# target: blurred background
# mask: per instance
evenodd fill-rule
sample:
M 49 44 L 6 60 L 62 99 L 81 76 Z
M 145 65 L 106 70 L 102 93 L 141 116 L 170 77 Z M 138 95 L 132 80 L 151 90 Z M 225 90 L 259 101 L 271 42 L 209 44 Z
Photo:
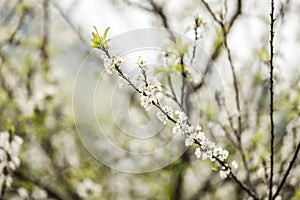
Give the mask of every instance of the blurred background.
M 171 1 L 155 0 L 67 0 L 63 1 L 49 0 L 0 0 L 0 147 L 9 149 L 10 156 L 1 155 L 0 172 L 1 199 L 123 199 L 175 199 L 197 200 L 202 199 L 251 199 L 230 179 L 221 179 L 210 162 L 196 159 L 193 146 L 172 163 L 162 169 L 145 173 L 128 173 L 113 169 L 100 162 L 88 152 L 77 134 L 72 105 L 72 97 L 76 75 L 81 67 L 85 68 L 86 87 L 90 87 L 88 81 L 98 81 L 100 74 L 102 78 L 101 92 L 98 94 L 99 102 L 97 114 L 105 129 L 116 135 L 112 136 L 131 151 L 153 150 L 151 145 L 138 144 L 120 136 L 122 132 L 108 113 L 111 112 L 111 99 L 104 98 L 117 86 L 118 80 L 102 73 L 105 69 L 98 53 L 90 49 L 91 33 L 95 25 L 101 34 L 106 27 L 110 27 L 109 37 L 115 37 L 125 32 L 142 28 L 157 27 L 168 28 L 194 40 L 193 24 L 195 16 L 200 15 L 205 23 L 201 30 L 201 36 L 197 43 L 199 47 L 197 63 L 194 64 L 201 74 L 199 81 L 203 75 L 208 83 L 210 79 L 213 84 L 222 85 L 222 90 L 213 90 L 211 95 L 205 86 L 198 89 L 189 100 L 194 109 L 205 132 L 230 152 L 230 161 L 236 160 L 240 166 L 235 173 L 243 182 L 251 182 L 261 198 L 265 197 L 268 162 L 269 104 L 268 90 L 269 30 L 269 2 L 256 0 L 246 1 L 239 7 L 238 1 L 212 0 L 207 1 L 215 14 L 226 13 L 224 18 L 228 25 L 228 42 L 236 69 L 241 97 L 241 109 L 243 136 L 241 142 L 244 148 L 248 166 L 246 171 L 241 155 L 230 138 L 231 133 L 236 125 L 238 116 L 235 104 L 232 76 L 218 25 L 209 13 L 202 0 Z M 300 100 L 300 74 L 299 61 L 300 29 L 298 25 L 300 18 L 300 2 L 295 0 L 277 0 L 275 11 L 276 19 L 275 30 L 275 80 L 276 166 L 275 187 L 279 182 L 300 139 L 300 120 L 299 116 Z M 298 159 L 280 197 L 282 199 L 300 199 L 300 163 Z M 124 99 L 130 99 L 129 114 L 133 122 L 144 125 L 151 121 L 151 116 L 141 110 L 130 90 L 125 89 Z M 162 141 L 168 140 L 172 135 L 170 126 L 163 130 Z M 120 166 L 131 166 L 130 159 L 122 159 L 121 155 L 112 158 L 120 159 Z M 131 127 L 131 122 L 123 122 L 125 127 Z M 110 149 L 106 149 L 106 155 L 112 153 Z M 216 72 L 221 79 L 213 78 Z M 179 143 L 173 148 L 183 148 Z M 90 125 L 85 126 L 88 134 Z M 82 101 L 83 110 L 86 102 Z M 6 147 L 9 142 L 14 145 Z M 149 166 L 154 164 L 148 160 Z M 246 177 L 251 174 L 250 181 Z

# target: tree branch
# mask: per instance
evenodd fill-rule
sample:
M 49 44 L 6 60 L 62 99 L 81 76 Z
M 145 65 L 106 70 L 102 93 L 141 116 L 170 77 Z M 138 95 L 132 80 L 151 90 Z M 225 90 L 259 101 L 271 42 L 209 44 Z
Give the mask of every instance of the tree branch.
M 287 170 L 284 175 L 280 183 L 278 188 L 275 193 L 272 199 L 273 200 L 278 196 L 281 191 L 283 187 L 286 182 L 288 175 L 289 177 L 290 172 L 292 169 L 294 164 L 297 159 L 298 154 L 300 149 L 300 141 L 297 146 L 296 150 L 293 156 L 292 160 L 291 160 Z
M 218 43 L 210 57 L 210 58 L 207 63 L 203 74 L 203 77 L 205 77 L 208 75 L 212 67 L 215 60 L 219 57 L 221 48 L 222 48 L 224 40 L 223 42 Z M 237 0 L 237 8 L 233 16 L 227 25 L 226 30 L 227 35 L 229 35 L 230 32 L 238 17 L 239 16 L 242 14 L 242 2 L 241 0 Z M 203 86 L 204 82 L 204 78 L 200 81 L 200 82 L 194 85 L 193 86 L 193 90 L 196 91 L 200 89 Z M 201 0 L 202 4 L 204 4 L 210 15 L 214 18 L 214 14 L 213 12 L 209 12 L 208 8 L 211 10 L 208 4 L 203 0 Z
M 274 140 L 275 136 L 274 131 L 273 109 L 273 100 L 274 102 L 273 95 L 274 91 L 273 90 L 273 71 L 274 67 L 273 63 L 274 53 L 274 46 L 273 42 L 274 38 L 274 21 L 275 23 L 274 14 L 274 0 L 271 0 L 271 4 L 270 21 L 270 40 L 269 44 L 270 52 L 270 59 L 269 63 L 270 71 L 270 79 L 269 77 L 270 85 L 270 121 L 271 125 L 270 136 L 271 137 L 270 142 L 270 170 L 269 189 L 269 200 L 272 200 L 273 179 L 274 161 Z

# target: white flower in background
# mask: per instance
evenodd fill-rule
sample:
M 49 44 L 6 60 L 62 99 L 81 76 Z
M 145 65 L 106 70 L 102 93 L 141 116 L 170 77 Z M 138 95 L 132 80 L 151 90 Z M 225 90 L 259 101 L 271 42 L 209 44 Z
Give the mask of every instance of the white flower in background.
M 238 163 L 234 160 L 233 162 L 232 160 L 232 167 L 235 169 L 239 168 L 238 167 Z
M 47 199 L 48 195 L 46 191 L 37 187 L 35 187 L 31 195 L 32 199 L 36 200 L 40 200 Z
M 65 165 L 65 163 L 66 163 L 72 167 L 78 167 L 79 163 L 79 159 L 77 149 L 76 143 L 75 139 L 73 135 L 67 132 L 62 131 L 62 132 L 53 135 L 51 139 L 51 144 L 58 149 L 57 154 L 56 154 L 58 162 L 62 164 L 60 165 Z
M 21 187 L 17 189 L 18 197 L 19 195 L 20 199 L 29 199 L 29 195 L 27 190 L 25 188 Z
M 16 169 L 20 164 L 19 154 L 20 148 L 23 142 L 23 141 L 19 136 L 13 135 L 6 131 L 4 132 L 0 132 L 0 192 L 2 192 L 2 188 L 4 183 L 9 188 L 12 182 L 13 181 L 11 177 L 10 172 L 16 170 Z M 9 173 L 4 173 L 4 171 L 8 172 Z
M 77 185 L 77 192 L 80 197 L 83 198 L 99 197 L 101 194 L 102 190 L 102 186 L 98 184 L 95 183 L 89 179 L 85 179 Z
M 173 118 L 173 110 L 172 108 L 167 106 L 163 106 L 162 109 L 164 112 L 164 113 L 160 111 L 157 113 L 157 115 L 158 119 L 164 123 L 165 125 L 168 119 L 168 116 L 172 118 Z

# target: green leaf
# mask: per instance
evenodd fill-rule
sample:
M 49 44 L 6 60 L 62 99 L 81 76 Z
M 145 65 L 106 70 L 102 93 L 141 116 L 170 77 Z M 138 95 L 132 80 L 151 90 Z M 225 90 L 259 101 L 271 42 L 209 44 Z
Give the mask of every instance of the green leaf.
M 221 44 L 224 42 L 224 38 L 223 33 L 221 28 L 217 28 L 216 31 L 216 36 L 217 36 L 215 41 L 214 42 L 214 48 L 216 48 Z
M 300 189 L 298 189 L 295 194 L 293 198 L 290 200 L 299 200 L 300 198 Z
M 163 67 L 158 67 L 154 69 L 154 74 L 158 74 L 161 73 L 168 74 L 169 73 L 169 69 L 167 67 L 161 66 Z
M 270 55 L 268 51 L 264 48 L 259 50 L 256 52 L 256 53 L 259 59 L 264 62 L 268 62 L 270 59 Z
M 175 54 L 177 57 L 178 55 L 178 57 L 183 55 L 187 53 L 188 51 L 188 44 L 183 42 L 181 39 L 182 38 L 177 37 L 176 39 L 175 37 L 175 42 L 173 41 L 171 41 L 171 43 L 167 45 L 172 51 L 171 52 Z
M 263 137 L 263 133 L 259 132 L 255 134 L 251 139 L 252 143 L 256 146 L 259 144 Z
M 181 55 L 185 54 L 186 52 L 187 54 L 188 49 L 188 45 L 181 40 L 181 38 L 176 38 L 176 47 L 180 54 Z
M 107 27 L 104 32 L 103 37 L 104 40 L 106 40 L 107 34 L 110 28 L 111 27 Z
M 92 38 L 91 43 L 92 41 L 91 47 L 94 48 L 103 49 L 101 50 L 105 49 L 109 49 L 108 42 L 111 41 L 106 39 L 108 32 L 110 28 L 111 27 L 106 28 L 104 32 L 103 36 L 100 35 L 96 27 L 94 25 L 95 32 L 92 32 Z
M 11 121 L 12 120 L 7 120 L 6 125 L 7 129 L 9 133 L 14 133 L 15 132 L 15 128 Z

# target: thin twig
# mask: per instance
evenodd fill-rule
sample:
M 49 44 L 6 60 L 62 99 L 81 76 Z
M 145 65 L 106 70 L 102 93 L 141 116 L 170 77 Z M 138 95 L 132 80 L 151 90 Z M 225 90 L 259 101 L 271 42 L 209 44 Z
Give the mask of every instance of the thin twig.
M 281 191 L 283 187 L 286 182 L 288 175 L 289 177 L 290 172 L 292 169 L 294 164 L 297 159 L 298 154 L 300 150 L 300 141 L 297 146 L 296 150 L 293 156 L 292 160 L 291 160 L 287 170 L 284 175 L 273 197 L 272 196 L 272 200 L 276 200 L 275 199 L 279 194 Z
M 2 23 L 1 22 L 1 26 L 5 26 L 11 21 L 14 16 L 16 12 L 17 7 L 21 5 L 23 2 L 23 0 L 19 0 L 13 5 L 15 6 L 12 6 L 7 15 L 4 19 Z M 5 7 L 5 3 L 3 7 L 4 9 Z
M 230 170 L 230 174 L 233 179 L 238 185 L 252 197 L 256 200 L 258 199 L 255 194 L 236 177 L 232 172 L 229 166 L 225 163 L 220 160 L 216 157 L 212 157 L 214 158 L 223 166 L 227 169 L 229 168 Z M 129 85 L 133 87 L 136 91 L 142 95 L 146 96 L 148 95 L 144 93 L 137 88 L 124 74 L 120 68 L 117 64 L 114 64 L 116 70 L 121 77 L 127 81 Z M 177 123 L 177 121 L 165 112 L 162 108 L 159 102 L 152 101 L 152 104 L 162 112 L 171 122 L 176 123 Z M 110 59 L 111 57 L 111 55 L 110 55 L 108 50 L 106 49 L 102 49 Z M 202 146 L 198 141 L 194 139 L 194 143 L 200 146 L 200 147 Z M 190 124 L 189 122 L 186 123 Z M 182 183 L 181 180 L 180 182 Z
M 175 41 L 175 37 L 172 31 L 169 30 L 170 27 L 168 18 L 167 17 L 164 11 L 162 6 L 158 5 L 155 1 L 151 0 L 149 0 L 149 1 L 151 8 L 135 2 L 133 2 L 129 0 L 122 0 L 128 5 L 133 6 L 143 10 L 154 14 L 159 17 L 161 21 L 164 28 L 166 29 L 170 36 L 171 41 Z
M 270 79 L 269 77 L 270 85 L 270 121 L 271 125 L 270 136 L 271 137 L 270 142 L 270 152 L 271 150 L 270 157 L 270 170 L 269 189 L 269 200 L 272 200 L 273 191 L 272 193 L 273 185 L 273 173 L 274 167 L 274 137 L 275 139 L 274 129 L 273 110 L 274 110 L 273 101 L 274 101 L 273 97 L 274 93 L 273 88 L 273 71 L 274 67 L 273 63 L 274 53 L 274 46 L 273 42 L 274 38 L 274 21 L 275 23 L 274 14 L 274 0 L 271 0 L 271 4 L 270 23 L 270 40 L 269 44 L 270 50 L 270 59 L 269 63 L 270 71 Z
M 242 145 L 241 137 L 242 129 L 242 123 L 241 114 L 240 101 L 238 85 L 237 77 L 235 71 L 235 67 L 234 67 L 232 59 L 230 50 L 228 46 L 227 39 L 229 31 L 233 24 L 241 13 L 241 9 L 242 5 L 241 0 L 238 0 L 237 8 L 235 13 L 229 22 L 227 26 L 228 28 L 226 29 L 225 23 L 224 21 L 225 17 L 221 17 L 221 19 L 218 19 L 214 12 L 212 10 L 209 5 L 205 0 L 201 0 L 204 5 L 210 14 L 217 23 L 221 26 L 223 34 L 224 39 L 223 43 L 227 52 L 228 58 L 230 65 L 233 78 L 233 82 L 235 93 L 236 106 L 238 111 L 238 129 L 237 131 L 232 127 L 234 131 L 236 136 L 238 149 L 240 154 L 242 158 L 243 164 L 246 170 L 247 174 L 247 182 L 251 187 L 250 172 L 244 151 Z
M 241 138 L 242 130 L 242 122 L 241 113 L 240 96 L 239 92 L 237 76 L 235 70 L 235 66 L 234 66 L 232 58 L 230 49 L 228 45 L 228 42 L 227 37 L 228 37 L 225 25 L 221 20 L 220 22 L 218 22 L 221 26 L 223 34 L 224 40 L 224 46 L 227 53 L 228 60 L 231 68 L 231 71 L 233 79 L 233 85 L 235 93 L 235 100 L 236 106 L 238 113 L 238 130 L 234 130 L 236 136 L 238 148 L 240 154 L 242 159 L 242 161 L 247 173 L 247 182 L 251 187 L 250 172 L 248 165 L 243 147 Z
M 203 79 L 198 83 L 193 85 L 193 89 L 195 92 L 201 88 L 204 84 L 204 79 L 210 72 L 212 67 L 215 60 L 219 57 L 221 48 L 222 48 L 224 40 L 223 42 L 218 43 L 210 57 L 206 65 L 203 75 Z M 238 17 L 238 16 L 242 14 L 242 2 L 241 0 L 237 0 L 237 7 L 235 12 L 233 16 L 229 22 L 228 23 L 226 29 L 227 34 L 228 36 L 230 32 L 232 27 L 235 23 Z M 202 2 L 208 11 L 208 7 L 211 11 L 209 5 L 203 0 L 200 1 Z M 209 12 L 212 17 L 214 18 L 214 14 L 213 12 Z M 206 7 L 207 5 L 209 6 L 207 7 Z
M 211 158 L 213 158 L 217 161 L 218 161 L 219 164 L 226 169 L 228 169 L 230 171 L 230 175 L 237 184 L 250 196 L 255 200 L 258 200 L 258 198 L 255 193 L 252 192 L 250 188 L 249 188 L 240 181 L 237 177 L 232 171 L 230 167 L 231 166 L 228 166 L 225 162 L 221 161 L 218 157 L 214 156 Z M 202 145 L 199 143 L 200 142 L 194 139 L 194 143 L 198 144 L 201 148 Z
M 242 158 L 243 164 L 246 170 L 247 174 L 247 182 L 251 187 L 250 172 L 244 151 L 243 148 L 241 139 L 242 129 L 242 125 L 241 112 L 240 99 L 237 78 L 231 55 L 230 48 L 229 50 L 227 39 L 229 31 L 239 15 L 240 15 L 242 11 L 241 10 L 242 5 L 241 0 L 238 0 L 237 8 L 235 13 L 229 22 L 227 26 L 223 23 L 224 19 L 218 19 L 218 18 L 212 10 L 209 5 L 205 0 L 201 0 L 201 1 L 206 8 L 209 13 L 215 21 L 221 27 L 223 34 L 224 39 L 223 41 L 230 65 L 233 78 L 233 82 L 235 93 L 235 99 L 236 105 L 238 112 L 238 130 L 236 130 L 232 127 L 234 131 L 236 136 L 238 149 L 240 154 Z M 197 89 L 202 86 L 202 82 L 200 82 L 200 84 L 193 88 Z M 205 73 L 207 73 L 208 69 L 206 69 Z
M 56 9 L 60 15 L 70 27 L 77 35 L 80 40 L 81 41 L 85 44 L 89 44 L 88 43 L 85 38 L 84 38 L 82 34 L 71 21 L 69 18 L 58 4 L 53 1 L 53 3 L 52 3 L 54 7 L 55 9 L 56 7 Z
M 168 85 L 169 85 L 171 92 L 173 96 L 172 99 L 174 99 L 174 100 L 179 107 L 181 107 L 181 105 L 178 99 L 173 86 L 172 80 L 170 74 L 167 74 Z
M 43 27 L 42 44 L 40 48 L 41 55 L 43 64 L 44 64 L 45 71 L 48 72 L 50 66 L 49 59 L 48 46 L 49 42 L 50 26 L 49 6 L 49 0 L 44 0 L 43 3 Z
M 182 54 L 180 57 L 181 73 L 182 80 L 181 91 L 181 98 L 180 102 L 181 106 L 183 109 L 184 111 L 184 100 L 185 94 L 186 78 L 187 74 L 186 73 L 184 65 L 183 56 Z

